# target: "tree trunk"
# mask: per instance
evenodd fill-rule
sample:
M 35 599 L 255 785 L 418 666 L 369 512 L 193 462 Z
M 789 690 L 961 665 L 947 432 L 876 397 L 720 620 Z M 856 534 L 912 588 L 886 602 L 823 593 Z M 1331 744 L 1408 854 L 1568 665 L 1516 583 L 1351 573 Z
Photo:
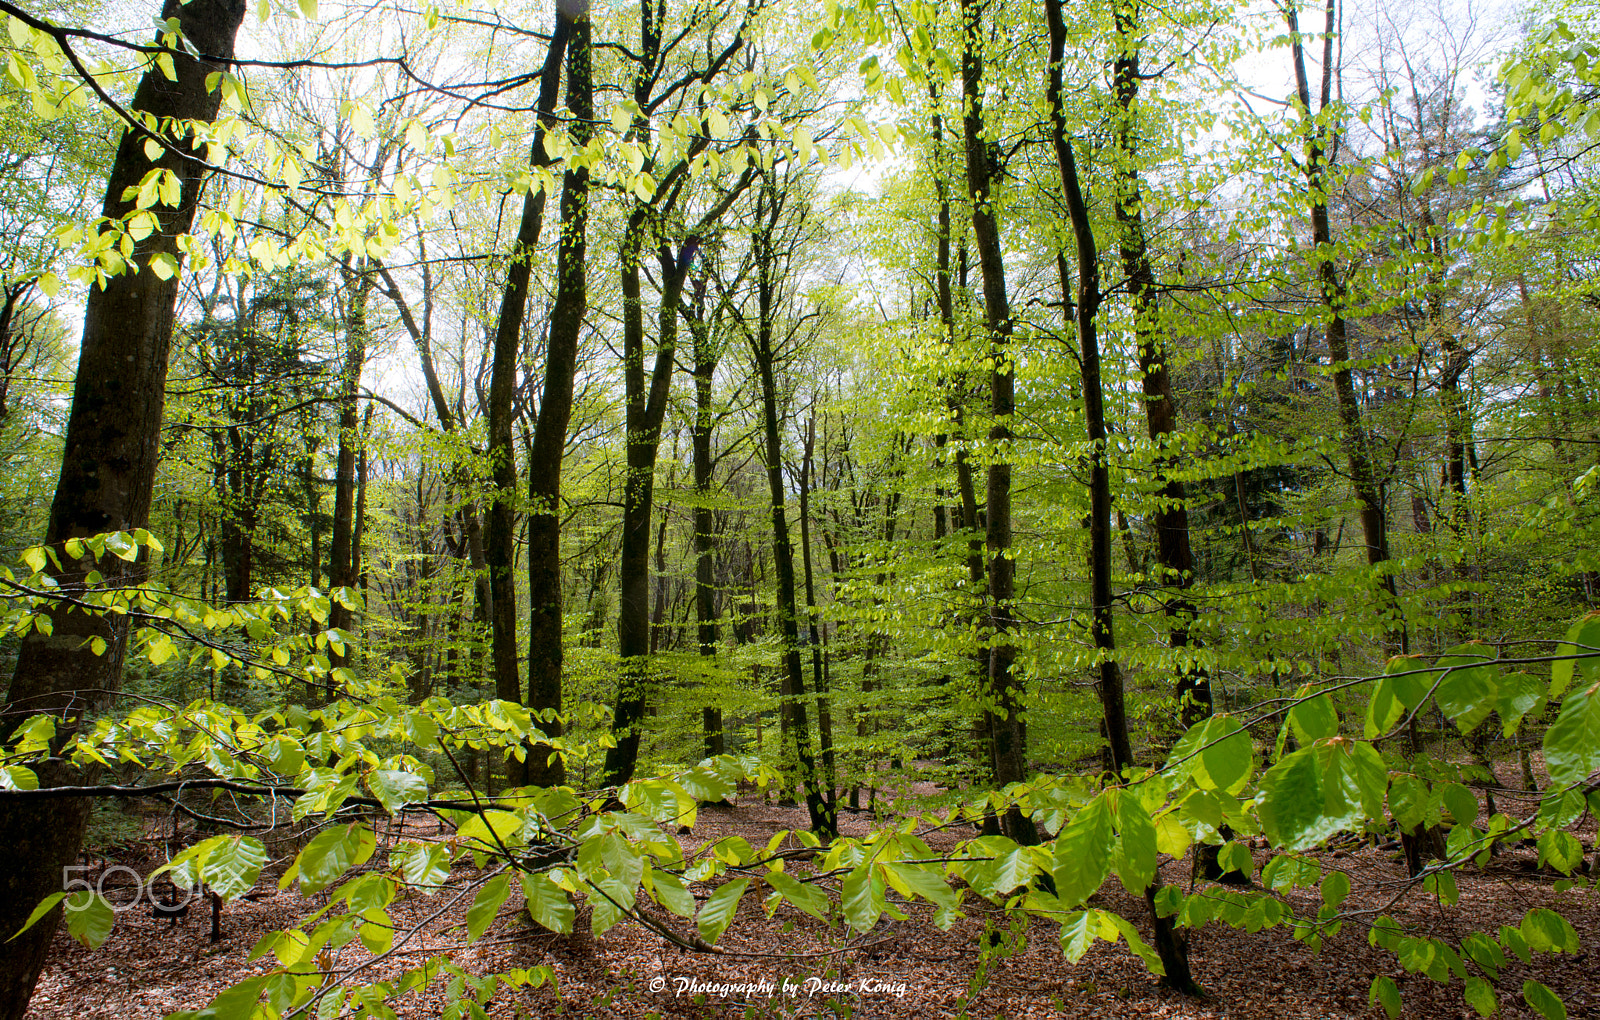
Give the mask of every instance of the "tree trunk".
M 1176 408 L 1160 320 L 1159 297 L 1142 215 L 1142 187 L 1138 165 L 1137 103 L 1140 73 L 1138 26 L 1133 8 L 1119 2 L 1114 15 L 1120 45 L 1114 63 L 1114 83 L 1119 119 L 1115 135 L 1121 156 L 1116 207 L 1120 236 L 1120 256 L 1133 313 L 1148 435 L 1155 449 L 1153 465 L 1160 487 L 1151 520 L 1156 539 L 1155 550 L 1167 592 L 1163 600 L 1170 648 L 1179 649 L 1191 645 L 1190 627 L 1197 609 L 1187 594 L 1193 580 L 1194 565 L 1183 482 L 1172 475 L 1178 458 L 1167 451 L 1177 430 Z M 1203 667 L 1175 666 L 1182 725 L 1187 728 L 1212 714 L 1213 705 L 1209 678 Z
M 804 673 L 801 659 L 794 557 L 788 530 L 772 341 L 778 271 L 772 247 L 774 229 L 782 216 L 783 195 L 769 182 L 763 186 L 757 208 L 758 225 L 752 240 L 755 252 L 759 322 L 751 344 L 761 388 L 764 429 L 764 456 L 769 490 L 778 616 L 783 643 L 784 697 L 789 738 L 793 746 L 813 832 L 828 842 L 838 834 L 833 804 L 822 795 L 812 752 Z M 786 792 L 792 789 L 790 779 L 783 784 Z
M 491 594 L 491 658 L 496 698 L 516 703 L 523 702 L 517 658 L 517 610 L 514 572 L 517 475 L 513 442 L 514 393 L 522 352 L 522 337 L 533 260 L 541 231 L 546 200 L 545 190 L 530 188 L 524 196 L 517 239 L 511 251 L 493 346 L 487 418 L 487 453 L 493 474 L 494 492 L 486 514 L 485 555 Z M 529 151 L 529 167 L 542 168 L 551 163 L 543 143 L 556 108 L 562 63 L 573 25 L 557 5 L 557 18 L 539 79 L 538 120 Z
M 364 441 L 360 430 L 358 402 L 360 379 L 365 363 L 369 333 L 367 307 L 368 297 L 373 287 L 373 274 L 364 259 L 361 268 L 345 270 L 349 290 L 345 315 L 345 356 L 338 397 L 339 429 L 334 506 L 329 547 L 329 591 L 356 587 L 358 554 L 353 544 L 357 529 L 355 514 L 358 451 Z M 337 597 L 333 597 L 328 623 L 331 629 L 350 630 L 353 612 Z M 330 649 L 330 661 L 336 666 L 345 664 L 347 656 Z
M 646 387 L 640 265 L 647 217 L 641 208 L 629 220 L 621 252 L 627 436 L 622 535 L 619 568 L 618 644 L 622 662 L 613 720 L 616 743 L 606 754 L 607 785 L 619 785 L 631 779 L 636 766 L 640 739 L 638 725 L 645 712 L 648 678 L 649 628 L 649 553 L 653 506 L 653 485 L 662 423 L 671 382 L 680 301 L 688 266 L 699 243 L 691 241 L 675 254 L 665 247 L 661 254 L 662 289 L 656 359 Z
M 1076 324 L 1079 335 L 1085 421 L 1091 447 L 1090 538 L 1092 632 L 1100 660 L 1099 686 L 1113 771 L 1119 776 L 1133 764 L 1121 676 L 1116 659 L 1111 583 L 1111 509 L 1107 441 L 1097 328 L 1102 297 L 1098 269 L 1098 250 L 1065 121 L 1062 65 L 1067 34 L 1059 0 L 1044 0 L 1050 36 L 1050 65 L 1048 95 L 1051 111 L 1051 140 L 1075 241 L 1077 263 Z M 1189 969 L 1187 945 L 1169 918 L 1159 915 L 1154 900 L 1161 887 L 1159 872 L 1146 891 L 1158 953 L 1166 969 L 1165 984 L 1185 994 L 1202 994 Z M 1067 301 L 1071 288 L 1063 272 L 1063 299 Z
M 1013 437 L 1010 427 L 1014 404 L 1014 365 L 1009 352 L 1012 324 L 1001 242 L 993 203 L 995 183 L 990 170 L 990 154 L 983 138 L 981 13 L 973 0 L 962 0 L 964 35 L 962 71 L 964 105 L 963 132 L 968 190 L 973 204 L 972 226 L 982 276 L 986 322 L 992 363 L 989 382 L 993 423 L 987 436 L 992 447 L 987 473 L 985 542 L 988 556 L 988 637 L 990 644 L 988 670 L 989 723 L 994 781 L 1001 787 L 1027 778 L 1026 740 L 1021 715 L 1021 693 L 1013 672 L 1015 653 L 1015 565 L 1012 558 L 1011 467 L 1001 453 Z M 1020 844 L 1033 845 L 1040 839 L 1033 821 L 1018 808 L 1010 809 L 1003 822 L 1004 833 Z
M 693 515 L 693 538 L 696 560 L 696 606 L 698 649 L 701 657 L 715 658 L 718 633 L 714 561 L 715 540 L 713 511 L 709 504 L 715 479 L 712 446 L 714 419 L 714 379 L 720 353 L 710 332 L 710 326 L 702 317 L 697 319 L 694 328 L 695 419 L 691 428 L 692 459 L 696 499 Z M 720 704 L 708 703 L 702 707 L 704 753 L 708 757 L 721 755 L 727 750 Z
M 837 812 L 837 777 L 831 709 L 823 651 L 822 634 L 818 623 L 810 533 L 810 506 L 815 438 L 815 416 L 808 421 L 798 484 L 798 511 L 800 518 L 801 543 L 808 636 L 812 662 L 813 684 L 818 704 L 818 734 L 822 765 L 820 783 L 832 814 Z
M 1408 650 L 1408 632 L 1398 604 L 1395 575 L 1385 566 L 1390 557 L 1383 492 L 1373 464 L 1371 443 L 1363 422 L 1360 404 L 1354 391 L 1347 323 L 1344 311 L 1347 298 L 1345 284 L 1335 264 L 1329 202 L 1330 151 L 1339 143 L 1339 127 L 1327 113 L 1332 97 L 1338 0 L 1326 0 L 1322 76 L 1318 105 L 1314 108 L 1296 9 L 1292 5 L 1284 7 L 1301 116 L 1306 134 L 1304 159 L 1301 163 L 1305 177 L 1321 301 L 1324 307 L 1326 340 L 1333 369 L 1334 389 L 1350 476 L 1360 504 L 1360 517 L 1368 563 L 1377 577 L 1392 651 L 1403 653 Z
M 72 561 L 61 548 L 65 540 L 142 527 L 147 523 L 159 450 L 167 367 L 179 281 L 177 271 L 163 279 L 146 264 L 158 254 L 180 265 L 183 256 L 176 239 L 189 230 L 205 179 L 203 165 L 181 154 L 187 139 L 179 138 L 153 165 L 144 152 L 145 135 L 125 130 L 109 175 L 102 214 L 113 219 L 132 213 L 135 204 L 122 196 L 156 166 L 177 175 L 181 191 L 176 207 L 155 207 L 158 228 L 135 245 L 134 258 L 143 270 L 113 276 L 87 294 L 80 355 L 64 443 L 62 468 L 50 513 L 47 541 L 57 548 L 64 568 L 55 579 L 68 591 L 81 590 L 88 570 L 99 569 L 110 585 L 137 581 L 142 568 L 109 556 L 97 564 Z M 58 747 L 79 730 L 85 712 L 107 704 L 103 692 L 119 687 L 127 630 L 105 618 L 78 613 L 54 615 L 51 635 L 35 629 L 23 640 L 0 727 L 0 740 L 7 739 L 27 716 L 40 712 L 57 716 Z M 42 899 L 61 888 L 62 869 L 75 861 L 88 822 L 90 800 L 0 802 L 0 840 L 13 862 L 0 879 L 0 932 L 15 933 Z M 181 51 L 170 51 L 176 82 L 152 65 L 141 79 L 130 108 L 166 124 L 170 119 L 208 121 L 215 117 L 221 94 L 206 89 L 206 75 L 225 68 L 247 5 L 240 0 L 166 0 L 161 16 L 177 19 L 187 40 L 223 64 L 202 63 Z M 0 952 L 0 1020 L 22 1020 L 60 916 L 57 908 Z M 52 765 L 39 770 L 40 785 L 65 785 L 84 781 L 73 769 Z M 105 654 L 96 656 L 87 645 L 95 636 L 107 641 Z
M 560 483 L 562 463 L 570 423 L 579 339 L 587 307 L 586 245 L 590 175 L 586 167 L 569 167 L 564 176 L 560 213 L 562 227 L 557 256 L 557 290 L 550 317 L 544 385 L 528 461 L 528 566 L 530 601 L 528 677 L 528 706 L 538 712 L 561 712 L 563 705 L 562 674 L 564 657 L 562 645 L 563 597 L 560 572 Z M 575 14 L 567 62 L 567 104 L 577 121 L 573 128 L 575 141 L 585 143 L 592 128 L 591 22 L 586 1 Z M 564 762 L 545 745 L 537 745 L 529 757 L 526 781 L 536 785 L 562 785 L 566 780 Z M 550 737 L 561 737 L 564 725 L 558 718 L 545 718 L 539 725 Z

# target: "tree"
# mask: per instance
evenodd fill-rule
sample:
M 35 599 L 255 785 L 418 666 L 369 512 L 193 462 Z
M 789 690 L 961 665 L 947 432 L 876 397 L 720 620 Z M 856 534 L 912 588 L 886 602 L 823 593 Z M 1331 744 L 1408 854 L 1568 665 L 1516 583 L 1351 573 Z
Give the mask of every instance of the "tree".
M 562 227 L 557 256 L 557 286 L 546 347 L 546 370 L 537 422 L 528 455 L 529 537 L 528 564 L 530 608 L 528 686 L 528 706 L 542 713 L 562 710 L 563 623 L 560 569 L 561 528 L 560 475 L 568 437 L 580 333 L 587 307 L 586 248 L 590 184 L 588 167 L 580 164 L 569 167 L 564 177 L 560 214 Z M 582 125 L 593 116 L 591 29 L 587 5 L 557 14 L 572 21 L 567 70 L 568 108 L 580 123 L 574 143 L 587 145 L 589 134 Z M 538 785 L 558 785 L 566 781 L 563 762 L 542 745 L 531 751 L 527 780 Z M 561 720 L 542 717 L 541 727 L 552 737 L 561 736 Z
M 114 226 L 145 214 L 154 217 L 153 229 L 134 245 L 129 270 L 110 276 L 89 295 L 60 477 L 51 509 L 47 541 L 56 554 L 55 577 L 70 591 L 90 588 L 75 541 L 108 532 L 140 530 L 147 521 L 154 480 L 182 248 L 178 242 L 193 220 L 206 177 L 206 165 L 186 151 L 194 124 L 213 120 L 221 103 L 221 91 L 207 86 L 207 75 L 226 69 L 246 6 L 241 0 L 168 0 L 161 12 L 207 60 L 199 60 L 177 46 L 173 32 L 163 30 L 156 42 L 172 82 L 152 58 L 141 79 L 130 109 L 172 126 L 170 135 L 130 126 L 123 134 L 108 178 L 103 214 Z M 56 612 L 49 631 L 35 629 L 22 648 L 0 720 L 0 740 L 9 738 L 27 715 L 42 711 L 60 717 L 57 740 L 64 742 L 83 725 L 85 715 L 118 688 L 127 629 L 86 613 Z M 75 860 L 89 818 L 86 801 L 66 806 L 0 804 L 0 840 L 17 854 L 18 867 L 8 870 L 0 899 L 0 928 L 18 930 L 36 904 L 58 888 L 62 868 Z M 21 1020 L 42 966 L 53 924 L 44 924 L 18 939 L 0 964 L 0 1018 Z M 108 583 L 136 577 L 139 567 L 118 558 L 101 569 Z M 78 779 L 64 763 L 39 778 L 46 785 L 67 785 Z M 61 45 L 66 38 L 46 22 L 30 27 Z M 144 181 L 157 180 L 158 201 L 140 201 Z M 102 641 L 104 654 L 96 654 L 89 642 Z

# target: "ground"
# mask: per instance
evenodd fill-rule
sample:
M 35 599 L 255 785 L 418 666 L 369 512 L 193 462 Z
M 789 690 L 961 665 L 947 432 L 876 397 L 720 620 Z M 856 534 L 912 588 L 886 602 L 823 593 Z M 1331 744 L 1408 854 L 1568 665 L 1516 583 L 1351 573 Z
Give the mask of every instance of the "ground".
M 962 904 L 968 917 L 942 933 L 922 908 L 848 941 L 785 904 L 770 920 L 750 895 L 714 955 L 681 951 L 656 934 L 625 922 L 596 939 L 579 916 L 580 935 L 564 936 L 535 932 L 509 903 L 481 941 L 453 952 L 457 963 L 474 974 L 549 963 L 559 976 L 560 996 L 546 989 L 499 994 L 488 1010 L 490 1017 L 709 1017 L 1006 1018 L 1048 1017 L 1299 1018 L 1382 1017 L 1367 1002 L 1373 975 L 1389 974 L 1402 989 L 1405 1018 L 1471 1017 L 1458 980 L 1447 986 L 1403 971 L 1393 954 L 1368 946 L 1365 929 L 1353 922 L 1315 953 L 1281 928 L 1251 934 L 1214 923 L 1190 934 L 1192 970 L 1209 995 L 1197 1000 L 1164 990 L 1124 945 L 1099 943 L 1076 965 L 1064 960 L 1053 924 L 1035 921 L 1022 945 L 982 958 L 986 924 L 1005 926 L 998 909 L 970 895 Z M 90 952 L 60 933 L 28 1014 L 38 1020 L 144 1019 L 204 1006 L 220 988 L 264 967 L 245 958 L 260 935 L 292 924 L 325 902 L 323 895 L 305 899 L 264 877 L 250 896 L 226 905 L 220 943 L 209 942 L 209 911 L 196 910 L 176 926 L 149 916 L 147 909 L 125 911 L 105 946 Z M 1593 961 L 1600 944 L 1600 897 L 1589 888 L 1556 893 L 1557 874 L 1538 869 L 1532 848 L 1508 848 L 1484 868 L 1460 872 L 1461 903 L 1447 910 L 1414 894 L 1394 915 L 1451 942 L 1467 932 L 1517 924 L 1533 906 L 1555 907 L 1574 924 L 1583 945 L 1578 955 L 1536 954 L 1531 965 L 1509 965 L 1496 988 L 1505 1017 L 1535 1016 L 1519 999 L 1524 978 L 1542 981 L 1565 999 L 1571 1018 L 1600 1018 L 1600 992 Z M 1397 852 L 1349 841 L 1321 851 L 1323 866 L 1347 871 L 1354 887 L 1345 909 L 1382 908 L 1406 876 Z M 734 834 L 760 847 L 775 830 L 805 827 L 804 809 L 773 806 L 747 796 L 732 810 L 702 810 L 692 833 L 679 836 L 686 848 Z M 445 914 L 394 957 L 396 969 L 463 943 L 462 908 Z M 1132 919 L 1149 938 L 1146 908 L 1112 881 L 1098 895 L 1098 905 Z M 395 1003 L 401 1017 L 437 1017 L 445 1006 L 445 990 L 439 985 Z M 419 919 L 436 910 L 443 895 L 397 902 L 395 920 Z M 864 836 L 874 822 L 869 814 L 845 814 L 840 821 L 844 835 Z M 1187 860 L 1164 863 L 1163 881 L 1189 886 L 1191 869 Z M 1288 897 L 1301 915 L 1316 912 L 1315 890 L 1300 890 Z M 928 837 L 937 850 L 973 833 L 965 826 Z M 1515 814 L 1530 808 L 1502 791 L 1500 809 Z M 450 882 L 463 885 L 477 873 L 460 866 Z M 1593 821 L 1582 839 L 1593 848 Z M 356 942 L 344 954 L 365 953 Z

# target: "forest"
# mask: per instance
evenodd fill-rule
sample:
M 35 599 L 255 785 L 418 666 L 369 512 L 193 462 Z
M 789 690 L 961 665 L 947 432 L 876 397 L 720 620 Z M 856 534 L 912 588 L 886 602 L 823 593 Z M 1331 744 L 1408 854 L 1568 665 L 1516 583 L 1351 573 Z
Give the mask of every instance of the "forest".
M 1051 1016 L 1600 1017 L 1592 962 L 1600 941 L 1600 213 L 1600 8 L 1591 0 L 1511 4 L 1184 0 L 554 0 L 163 0 L 4 0 L 0 91 L 0 849 L 0 1018 L 1001 1017 Z

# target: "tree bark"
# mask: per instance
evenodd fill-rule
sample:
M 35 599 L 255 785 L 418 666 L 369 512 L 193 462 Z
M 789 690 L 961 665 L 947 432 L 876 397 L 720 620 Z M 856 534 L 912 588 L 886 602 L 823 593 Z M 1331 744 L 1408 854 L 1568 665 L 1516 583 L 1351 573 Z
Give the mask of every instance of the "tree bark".
M 338 395 L 339 427 L 334 506 L 329 546 L 329 591 L 343 588 L 354 589 L 357 584 L 359 553 L 353 543 L 358 530 L 355 515 L 358 458 L 363 439 L 360 428 L 358 399 L 360 380 L 366 359 L 369 330 L 367 304 L 374 283 L 371 268 L 364 262 L 359 269 L 345 269 L 348 291 L 345 315 L 345 356 Z M 352 611 L 335 596 L 330 607 L 329 628 L 348 631 L 352 622 Z M 348 661 L 346 655 L 330 649 L 330 660 L 336 667 Z
M 202 164 L 183 155 L 187 133 L 153 163 L 144 155 L 145 136 L 125 130 L 109 175 L 102 214 L 115 218 L 132 213 L 135 203 L 122 197 L 155 166 L 175 174 L 181 186 L 177 207 L 155 207 L 159 227 L 134 246 L 134 257 L 142 271 L 108 277 L 103 288 L 88 289 L 77 373 L 64 443 L 63 460 L 46 536 L 63 561 L 56 580 L 68 591 L 82 590 L 88 570 L 99 569 L 111 585 L 138 581 L 142 568 L 109 556 L 98 564 L 71 561 L 62 547 L 68 539 L 142 527 L 147 523 L 159 450 L 167 367 L 179 281 L 176 271 L 164 280 L 146 265 L 152 256 L 163 255 L 182 265 L 178 237 L 190 229 L 206 175 Z M 0 724 L 0 740 L 8 739 L 23 719 L 38 712 L 57 716 L 58 748 L 80 728 L 85 714 L 107 704 L 102 693 L 119 687 L 128 629 L 105 618 L 59 612 L 49 636 L 36 629 L 24 639 Z M 90 802 L 0 803 L 0 841 L 13 861 L 0 878 L 0 931 L 17 932 L 39 901 L 62 887 L 62 868 L 74 862 L 87 825 Z M 161 122 L 214 119 L 221 95 L 206 89 L 206 75 L 226 68 L 246 6 L 242 0 L 166 0 L 161 17 L 176 19 L 187 39 L 217 62 L 200 62 L 179 49 L 170 53 L 176 82 L 152 65 L 140 82 L 130 107 Z M 22 1020 L 60 916 L 59 907 L 0 952 L 0 1020 Z M 38 770 L 41 786 L 82 782 L 74 768 L 53 764 Z M 87 645 L 94 636 L 107 640 L 106 653 L 97 657 Z
M 528 677 L 528 706 L 539 713 L 559 713 L 563 707 L 562 673 L 564 658 L 562 643 L 563 597 L 560 569 L 560 486 L 562 462 L 570 423 L 579 339 L 587 307 L 586 247 L 590 177 L 587 167 L 569 167 L 564 176 L 560 213 L 562 227 L 557 256 L 557 289 L 548 330 L 545 381 L 528 461 L 528 566 L 530 601 Z M 587 0 L 582 0 L 573 16 L 567 64 L 567 106 L 575 118 L 574 137 L 582 145 L 590 135 L 593 112 L 591 25 Z M 566 781 L 564 761 L 546 745 L 537 745 L 529 757 L 526 781 L 536 785 L 560 785 Z M 563 735 L 563 722 L 554 717 L 541 719 L 540 726 L 551 738 Z
M 522 334 L 530 288 L 531 270 L 542 227 L 546 196 L 543 188 L 530 188 L 524 195 L 517 239 L 511 250 L 493 344 L 487 418 L 487 452 L 493 474 L 494 492 L 488 507 L 485 525 L 485 556 L 491 595 L 491 663 L 497 699 L 518 703 L 523 702 L 517 658 L 517 604 L 514 578 L 517 474 L 513 442 L 514 402 L 517 374 L 522 358 Z M 529 153 L 530 168 L 543 168 L 551 162 L 543 143 L 555 113 L 563 60 L 573 27 L 557 3 L 557 17 L 539 78 L 537 121 Z
M 715 542 L 713 509 L 709 505 L 714 483 L 714 465 L 712 446 L 714 423 L 714 379 L 721 352 L 705 318 L 701 314 L 693 324 L 694 350 L 695 418 L 691 428 L 692 461 L 696 499 L 693 515 L 693 538 L 696 560 L 696 609 L 698 650 L 701 657 L 715 658 L 719 627 L 716 600 L 714 558 Z M 726 745 L 720 704 L 708 703 L 702 706 L 703 743 L 705 756 L 712 757 L 725 753 Z
M 1392 650 L 1403 654 L 1409 648 L 1408 633 L 1398 603 L 1395 574 L 1385 566 L 1390 556 L 1383 491 L 1373 463 L 1371 446 L 1353 384 L 1347 320 L 1344 311 L 1347 297 L 1345 283 L 1336 266 L 1329 202 L 1331 150 L 1339 144 L 1338 124 L 1326 115 L 1332 96 L 1338 0 L 1326 0 L 1322 76 L 1318 104 L 1314 107 L 1296 9 L 1292 4 L 1284 8 L 1296 83 L 1296 95 L 1306 136 L 1304 158 L 1301 164 L 1306 184 L 1319 288 L 1337 406 L 1350 477 L 1360 505 L 1360 517 L 1368 564 L 1376 576 Z
M 770 497 L 770 512 L 777 590 L 777 609 L 783 646 L 785 716 L 800 774 L 812 830 L 827 842 L 837 835 L 836 817 L 831 799 L 823 796 L 812 751 L 804 672 L 801 658 L 794 556 L 788 529 L 774 366 L 773 335 L 778 269 L 772 248 L 774 230 L 783 215 L 784 196 L 769 182 L 763 185 L 757 207 L 758 226 L 752 239 L 756 269 L 759 322 L 751 345 L 761 386 L 764 433 L 764 457 Z M 791 781 L 785 780 L 785 791 L 792 790 Z
M 1148 435 L 1155 450 L 1153 464 L 1160 487 L 1151 520 L 1156 539 L 1156 553 L 1167 592 L 1163 599 L 1170 648 L 1181 649 L 1191 645 L 1190 626 L 1196 615 L 1196 607 L 1189 595 L 1194 569 L 1184 484 L 1173 475 L 1178 458 L 1168 450 L 1177 431 L 1177 414 L 1160 317 L 1159 296 L 1142 214 L 1142 185 L 1138 167 L 1137 104 L 1140 78 L 1139 27 L 1133 7 L 1119 2 L 1113 14 L 1120 43 L 1113 71 L 1119 119 L 1115 135 L 1121 154 L 1116 211 L 1120 234 L 1120 254 L 1134 321 Z M 1175 664 L 1181 721 L 1186 729 L 1210 715 L 1214 706 L 1208 674 L 1202 667 Z
M 1101 294 L 1098 266 L 1099 254 L 1065 119 L 1063 77 L 1066 31 L 1060 0 L 1044 0 L 1050 38 L 1048 98 L 1051 110 L 1051 140 L 1075 241 L 1077 264 L 1076 325 L 1079 336 L 1085 422 L 1091 446 L 1090 541 L 1092 632 L 1099 659 L 1099 686 L 1113 772 L 1119 776 L 1134 763 L 1127 723 L 1122 680 L 1116 659 L 1111 583 L 1111 499 L 1106 428 L 1097 331 Z M 1189 968 L 1187 945 L 1169 918 L 1160 915 L 1154 903 L 1162 884 L 1158 873 L 1146 891 L 1158 953 L 1166 971 L 1164 983 L 1183 994 L 1203 994 Z M 1063 300 L 1071 293 L 1064 260 L 1057 260 L 1062 273 Z
M 993 423 L 987 436 L 992 448 L 987 472 L 985 544 L 988 557 L 988 695 L 992 705 L 988 712 L 994 782 L 1002 786 L 1026 779 L 1026 743 L 1019 686 L 1014 676 L 1015 566 L 1012 558 L 1011 471 L 1006 449 L 1013 437 L 1010 426 L 1014 407 L 1014 363 L 1009 352 L 1012 323 L 999 229 L 993 204 L 995 187 L 983 120 L 981 12 L 974 0 L 961 0 L 964 35 L 962 74 L 964 106 L 963 127 L 967 184 L 973 206 L 972 224 L 983 284 L 985 317 L 992 361 L 989 383 Z M 1032 845 L 1039 841 L 1036 825 L 1019 808 L 1011 808 L 1003 821 L 1003 831 L 1019 844 Z

